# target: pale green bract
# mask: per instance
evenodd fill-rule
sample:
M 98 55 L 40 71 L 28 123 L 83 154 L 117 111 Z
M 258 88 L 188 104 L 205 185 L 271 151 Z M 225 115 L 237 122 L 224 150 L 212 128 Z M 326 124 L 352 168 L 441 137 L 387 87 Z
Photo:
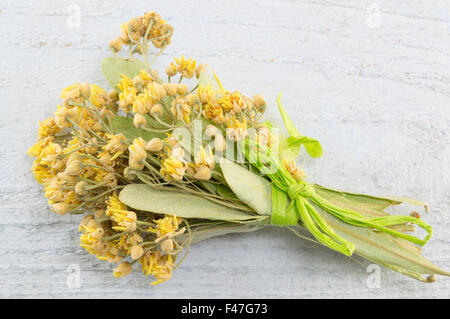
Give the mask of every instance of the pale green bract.
M 132 140 L 140 137 L 147 141 L 157 137 L 159 138 L 163 138 L 166 136 L 162 133 L 158 132 L 152 132 L 141 129 L 136 127 L 133 123 L 133 119 L 126 117 L 121 116 L 117 116 L 112 119 L 111 124 L 113 130 L 115 134 L 123 134 L 127 138 Z
M 239 210 L 229 208 L 195 195 L 174 190 L 160 189 L 158 190 L 146 184 L 130 184 L 125 186 L 119 195 L 119 200 L 128 206 L 134 209 L 162 214 L 174 215 L 179 217 L 186 218 L 206 219 L 236 222 L 242 222 L 262 220 L 267 219 L 267 217 L 249 214 Z
M 140 60 L 132 58 L 109 57 L 102 60 L 101 68 L 104 75 L 111 87 L 117 90 L 118 88 L 117 86 L 120 82 L 123 74 L 132 79 L 137 75 L 138 75 L 140 70 L 146 70 L 146 64 Z
M 224 176 L 229 186 L 238 198 L 256 211 L 260 215 L 272 215 L 271 192 L 271 182 L 253 173 L 239 165 L 226 159 L 224 162 L 220 164 Z

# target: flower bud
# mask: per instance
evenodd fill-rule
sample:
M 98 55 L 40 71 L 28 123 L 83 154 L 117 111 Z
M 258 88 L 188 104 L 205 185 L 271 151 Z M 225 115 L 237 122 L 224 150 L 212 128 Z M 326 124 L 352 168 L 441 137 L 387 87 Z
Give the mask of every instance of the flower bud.
M 76 176 L 72 176 L 68 175 L 64 172 L 59 172 L 58 174 L 57 172 L 57 177 L 62 181 L 66 183 L 71 184 L 75 183 L 77 178 Z
M 103 182 L 104 182 L 106 187 L 113 187 L 117 186 L 117 178 L 113 173 L 109 173 L 103 178 Z
M 119 95 L 117 91 L 116 90 L 112 90 L 110 91 L 109 91 L 108 95 L 110 100 L 114 101 L 112 102 L 117 102 L 119 99 Z
M 132 168 L 130 167 L 126 167 L 124 170 L 124 177 L 129 180 L 131 181 L 135 179 L 136 178 L 136 174 Z
M 171 152 L 171 155 L 180 161 L 183 161 L 183 156 L 184 158 L 185 153 L 182 147 L 178 146 L 177 146 L 173 148 Z
M 431 283 L 435 282 L 436 280 L 435 276 L 434 275 L 430 275 L 426 278 L 426 282 Z
M 80 160 L 74 160 L 69 163 L 64 172 L 67 175 L 71 176 L 80 175 L 83 170 L 82 164 Z
M 105 213 L 105 211 L 103 210 L 96 210 L 94 213 L 94 218 L 99 219 L 103 217 Z
M 135 31 L 139 30 L 142 25 L 143 21 L 142 22 L 142 17 L 134 17 L 136 18 L 132 18 L 128 23 L 130 27 L 131 27 L 133 31 Z
M 139 259 L 143 254 L 144 253 L 144 249 L 140 246 L 139 245 L 135 245 L 131 247 L 130 251 L 130 255 L 133 260 Z
M 214 147 L 217 152 L 221 152 L 225 151 L 227 146 L 226 141 L 222 134 L 216 134 L 215 137 L 214 143 Z
M 188 104 L 188 105 L 193 106 L 199 101 L 196 94 L 190 94 L 186 96 L 185 99 Z
M 254 104 L 257 110 L 261 113 L 265 110 L 266 106 L 266 103 L 262 95 L 258 94 L 257 94 L 253 96 Z
M 188 87 L 184 84 L 178 84 L 177 87 L 177 93 L 180 95 L 185 95 L 188 90 Z
M 133 81 L 133 86 L 138 87 L 143 86 L 145 83 L 143 79 L 138 75 L 137 75 L 133 78 L 132 83 Z
M 163 146 L 163 145 L 160 139 L 158 138 L 154 138 L 148 142 L 145 146 L 145 148 L 147 151 L 154 152 L 158 152 L 162 150 Z
M 207 126 L 205 130 L 205 134 L 209 137 L 212 137 L 216 135 L 219 131 L 217 127 L 211 124 L 207 125 Z
M 60 202 L 62 203 L 57 203 L 52 205 L 51 207 L 52 211 L 56 213 L 57 214 L 61 215 L 65 215 L 69 209 L 69 207 L 67 203 Z
M 133 122 L 135 126 L 135 127 L 139 128 L 146 125 L 147 123 L 147 121 L 144 115 L 137 113 L 134 116 Z
M 79 224 L 79 229 L 83 228 L 82 227 L 87 225 L 92 219 L 93 221 L 94 216 L 92 215 L 88 215 L 84 217 L 83 217 Z
M 186 174 L 193 177 L 195 173 L 195 171 L 193 167 L 189 166 L 187 166 L 186 169 Z
M 117 37 L 117 38 L 111 41 L 109 45 L 111 49 L 115 52 L 119 52 L 121 50 L 123 43 L 122 39 L 121 37 Z
M 420 218 L 420 214 L 418 212 L 414 211 L 410 213 L 410 216 L 417 218 Z
M 129 167 L 134 170 L 138 171 L 142 171 L 144 167 L 144 164 L 140 161 L 135 160 L 132 155 L 131 157 L 130 155 L 129 160 Z
M 163 106 L 161 104 L 157 103 L 151 107 L 150 114 L 154 117 L 159 116 L 157 117 L 161 117 L 163 114 Z
M 100 113 L 100 115 L 102 119 L 102 120 L 106 120 L 106 119 L 110 120 L 110 119 L 114 118 L 115 115 L 114 114 L 112 111 L 106 108 L 103 108 Z
M 133 31 L 129 34 L 130 40 L 131 38 L 134 42 L 138 42 L 139 41 L 141 36 L 140 35 L 138 32 L 134 31 Z
M 177 84 L 173 83 L 164 83 L 163 85 L 166 91 L 167 95 L 172 96 L 176 95 L 177 91 Z
M 83 181 L 79 181 L 75 186 L 75 191 L 78 195 L 83 196 L 87 194 L 88 192 L 89 191 L 85 188 L 88 186 L 87 182 Z
M 202 72 L 206 70 L 206 67 L 202 64 L 201 64 L 197 67 L 196 72 L 196 78 L 198 79 L 201 73 Z
M 154 82 L 153 85 L 155 89 L 156 95 L 159 100 L 166 96 L 166 91 L 163 85 L 156 82 Z
M 87 82 L 85 82 L 81 84 L 80 91 L 81 94 L 87 97 L 89 97 L 91 92 L 89 83 Z
M 59 170 L 63 168 L 64 164 L 65 163 L 61 160 L 54 160 L 51 164 L 52 169 L 59 171 Z
M 132 267 L 130 263 L 126 262 L 122 262 L 115 270 L 114 268 L 113 276 L 117 278 L 126 276 L 130 274 L 132 270 Z
M 203 166 L 199 168 L 194 175 L 194 179 L 195 178 L 199 180 L 207 181 L 210 180 L 211 176 L 211 170 L 209 167 Z
M 172 63 L 166 68 L 166 73 L 168 77 L 172 77 L 172 76 L 176 75 L 177 71 L 177 67 Z
M 173 241 L 172 239 L 168 238 L 169 239 L 165 239 L 161 244 L 161 250 L 166 253 L 169 253 L 173 251 L 174 246 Z
M 158 79 L 159 78 L 159 74 L 157 70 L 156 69 L 152 69 L 150 72 L 150 73 L 154 80 Z

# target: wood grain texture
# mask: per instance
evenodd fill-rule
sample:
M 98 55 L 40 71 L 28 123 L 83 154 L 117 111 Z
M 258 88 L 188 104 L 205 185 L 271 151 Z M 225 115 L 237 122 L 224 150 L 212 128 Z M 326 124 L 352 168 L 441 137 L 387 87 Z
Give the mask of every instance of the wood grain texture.
M 367 21 L 374 3 L 370 1 L 319 0 L 303 1 L 286 0 L 208 1 L 204 0 L 104 1 L 91 0 L 67 1 L 25 1 L 3 0 L 0 5 L 0 67 L 0 198 L 1 208 L 0 231 L 0 297 L 85 297 L 138 298 L 171 297 L 183 298 L 208 297 L 320 297 L 413 297 L 417 298 L 450 297 L 450 279 L 442 278 L 432 285 L 425 285 L 387 270 L 381 270 L 380 288 L 370 288 L 366 262 L 358 263 L 327 249 L 298 239 L 284 229 L 277 228 L 213 239 L 193 247 L 189 256 L 170 282 L 151 288 L 146 278 L 138 272 L 118 280 L 113 279 L 110 265 L 95 259 L 78 246 L 77 217 L 59 217 L 49 212 L 39 186 L 29 172 L 31 161 L 25 153 L 35 140 L 38 122 L 53 113 L 59 101 L 60 90 L 75 81 L 88 81 L 108 87 L 100 71 L 100 60 L 109 54 L 107 47 L 109 40 L 118 35 L 120 23 L 149 10 L 157 10 L 175 29 L 173 42 L 158 62 L 162 70 L 171 58 L 182 54 L 212 65 L 227 88 L 238 89 L 247 94 L 263 93 L 272 106 L 281 90 L 285 107 L 302 133 L 320 139 L 325 151 L 323 158 L 312 160 L 303 155 L 301 162 L 312 181 L 331 187 L 366 193 L 400 195 L 420 198 L 430 204 L 431 212 L 423 218 L 434 226 L 434 236 L 423 253 L 441 267 L 450 270 L 450 250 L 448 230 L 450 223 L 450 1 L 376 1 L 381 11 L 380 28 L 373 28 Z M 78 265 L 81 272 L 81 288 L 69 289 L 66 284 L 69 265 Z M 81 11 L 80 29 L 67 27 L 68 6 L 78 4 Z M 268 115 L 279 118 L 274 107 Z

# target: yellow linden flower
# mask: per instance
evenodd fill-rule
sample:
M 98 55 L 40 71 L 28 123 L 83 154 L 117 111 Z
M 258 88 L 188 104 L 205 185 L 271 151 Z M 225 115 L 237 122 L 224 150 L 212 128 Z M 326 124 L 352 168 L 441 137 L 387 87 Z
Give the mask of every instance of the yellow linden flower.
M 299 170 L 296 166 L 295 162 L 293 160 L 289 161 L 287 161 L 283 159 L 283 165 L 294 178 L 297 181 L 299 181 L 306 177 L 306 176 L 305 172 L 301 169 Z
M 75 83 L 72 85 L 68 86 L 62 90 L 61 94 L 61 98 L 66 99 L 71 99 L 82 102 L 81 93 L 81 87 L 80 83 Z M 81 98 L 81 100 L 78 99 Z
M 244 98 L 239 91 L 234 91 L 233 93 L 229 94 L 230 101 L 232 105 L 236 112 L 241 111 L 247 108 Z
M 126 262 L 122 262 L 115 270 L 114 268 L 113 274 L 115 278 L 118 278 L 126 276 L 132 272 L 132 267 L 130 263 Z
M 160 262 L 155 265 L 153 269 L 153 274 L 157 280 L 157 281 L 151 283 L 151 285 L 156 285 L 164 282 L 170 279 L 171 279 L 172 275 L 173 264 L 172 255 L 165 255 Z
M 37 181 L 41 184 L 45 182 L 44 181 L 52 177 L 53 177 L 53 175 L 50 168 L 48 166 L 44 165 L 40 165 L 38 161 L 34 161 L 31 171 L 32 171 L 33 175 Z
M 132 143 L 128 148 L 128 149 L 130 153 L 130 158 L 138 162 L 141 162 L 147 158 L 147 154 L 145 149 L 146 141 L 141 138 L 135 138 Z
M 29 149 L 27 153 L 32 157 L 37 157 L 37 158 L 41 157 L 41 154 L 44 148 L 55 139 L 54 138 L 53 136 L 49 136 L 44 138 L 38 139 L 38 141 Z
M 148 231 L 156 233 L 158 238 L 174 235 L 178 229 L 179 225 L 182 221 L 182 219 L 177 217 L 173 215 L 166 215 L 165 217 L 154 221 L 156 224 L 156 228 L 149 228 Z
M 134 113 L 145 114 L 149 112 L 151 108 L 155 101 L 152 98 L 149 91 L 146 90 L 145 92 L 136 96 L 132 105 L 132 110 Z
M 134 246 L 139 244 L 143 242 L 143 238 L 136 232 L 125 234 L 124 234 L 120 236 L 118 243 L 118 246 L 128 251 Z
M 277 143 L 277 140 L 273 135 L 270 130 L 266 127 L 263 127 L 259 129 L 257 135 L 257 141 L 258 145 L 263 145 L 268 147 L 271 148 Z
M 222 109 L 225 113 L 226 113 L 232 110 L 233 108 L 233 104 L 231 100 L 230 95 L 226 94 L 224 94 L 218 99 L 217 103 Z
M 127 206 L 121 202 L 118 198 L 116 194 L 111 195 L 113 196 L 109 196 L 108 200 L 106 201 L 107 207 L 105 214 L 110 217 L 112 221 L 113 221 L 117 224 L 113 226 L 112 225 L 112 229 L 119 232 L 128 231 L 136 231 L 136 223 L 137 217 L 135 213 L 127 210 Z
M 122 110 L 126 113 L 130 113 L 130 108 L 133 104 L 136 98 L 138 91 L 135 87 L 126 87 L 119 95 L 119 105 Z
M 160 171 L 164 178 L 169 181 L 174 180 L 178 181 L 182 179 L 185 173 L 186 167 L 185 163 L 184 163 L 173 155 L 170 155 L 167 159 L 163 160 L 161 164 L 162 164 L 161 169 Z
M 206 104 L 214 103 L 216 94 L 215 92 L 210 84 L 206 85 L 208 86 L 200 85 L 199 88 L 197 90 L 197 94 L 199 99 L 201 103 Z
M 108 141 L 106 145 L 103 146 L 103 149 L 108 152 L 112 155 L 111 161 L 116 159 L 118 157 L 124 152 L 126 151 L 127 147 L 126 141 L 127 142 L 128 141 L 126 137 L 122 134 L 105 134 L 106 137 Z
M 177 74 L 178 67 L 177 66 L 175 63 L 171 62 L 169 66 L 166 69 L 166 73 L 168 77 L 171 77 Z
M 119 255 L 121 251 L 118 247 L 116 242 L 112 241 L 101 241 L 106 231 L 93 219 L 93 215 L 88 215 L 80 222 L 79 231 L 83 233 L 80 237 L 80 246 L 84 248 L 89 253 L 96 256 L 99 260 L 106 260 L 110 262 L 118 262 L 124 257 L 120 257 Z
M 177 65 L 177 72 L 181 74 L 182 76 L 187 78 L 191 78 L 194 76 L 196 69 L 196 61 L 191 58 L 187 59 L 186 60 L 182 54 L 180 59 L 176 58 L 175 57 L 175 61 Z
M 121 80 L 119 84 L 117 85 L 121 92 L 125 91 L 127 89 L 131 89 L 129 88 L 134 87 L 133 82 L 131 79 L 126 76 L 127 75 L 122 74 Z
M 171 255 L 167 255 L 161 256 L 160 251 L 156 251 L 152 252 L 148 250 L 139 260 L 142 266 L 142 271 L 146 276 L 151 275 L 156 276 L 154 277 L 158 280 L 150 284 L 155 285 L 161 283 L 170 279 L 172 275 L 173 260 Z
M 149 73 L 144 70 L 140 70 L 139 72 L 139 76 L 143 81 L 144 79 L 145 84 L 149 84 L 147 83 L 152 82 L 154 81 L 153 77 Z
M 50 117 L 45 120 L 46 121 L 40 122 L 39 121 L 38 136 L 41 137 L 46 137 L 51 136 L 59 132 L 60 132 L 61 129 L 56 125 L 54 117 Z
M 63 164 L 62 161 L 57 156 L 62 155 L 63 151 L 62 147 L 58 144 L 50 142 L 47 146 L 43 148 L 37 160 L 39 160 L 41 165 L 46 165 L 49 167 L 58 167 L 62 169 Z M 53 164 L 57 162 L 61 162 L 62 164 L 62 165 L 55 165 Z
M 234 117 L 228 121 L 226 133 L 227 133 L 227 137 L 231 140 L 236 141 L 240 141 L 248 135 L 247 126 L 247 122 L 245 118 L 241 121 L 239 120 L 235 117 Z
M 179 98 L 172 101 L 171 112 L 174 116 L 180 120 L 184 120 L 185 123 L 188 124 L 190 123 L 190 116 L 192 112 L 191 106 L 188 104 L 186 100 L 182 98 Z
M 108 93 L 105 91 L 100 87 L 98 85 L 92 84 L 91 87 L 91 91 L 90 100 L 92 104 L 98 108 L 103 108 L 106 104 L 108 102 L 109 96 L 108 98 Z
M 224 114 L 222 107 L 218 104 L 214 103 L 210 103 L 203 106 L 203 112 L 202 112 L 205 117 L 211 120 L 215 123 L 218 124 L 222 124 L 226 122 L 227 122 L 228 116 L 227 114 Z
M 200 151 L 196 154 L 194 161 L 196 167 L 205 166 L 211 168 L 209 169 L 213 169 L 215 166 L 215 162 L 214 155 L 211 149 L 205 150 L 202 146 Z

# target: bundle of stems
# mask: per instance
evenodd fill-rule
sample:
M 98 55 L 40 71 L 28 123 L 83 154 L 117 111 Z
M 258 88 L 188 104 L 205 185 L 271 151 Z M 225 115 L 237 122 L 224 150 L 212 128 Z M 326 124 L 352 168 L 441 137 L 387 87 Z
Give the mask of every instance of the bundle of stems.
M 154 277 L 153 285 L 166 281 L 188 253 L 190 245 L 212 237 L 238 232 L 250 232 L 270 226 L 287 227 L 297 235 L 314 241 L 349 256 L 355 253 L 379 264 L 425 282 L 434 281 L 434 274 L 450 275 L 424 258 L 419 248 L 429 240 L 432 230 L 416 213 L 411 216 L 389 215 L 385 208 L 403 203 L 427 206 L 419 201 L 400 197 L 377 197 L 333 190 L 307 181 L 304 171 L 296 167 L 295 160 L 303 146 L 311 157 L 322 157 L 322 147 L 318 141 L 300 134 L 278 100 L 278 107 L 286 127 L 287 134 L 262 118 L 267 105 L 261 94 L 250 98 L 237 91 L 227 91 L 212 70 L 192 59 L 176 58 L 165 70 L 168 79 L 163 80 L 152 64 L 170 42 L 174 29 L 153 11 L 122 24 L 120 36 L 109 43 L 114 56 L 102 60 L 102 70 L 112 89 L 109 93 L 95 84 L 76 83 L 64 89 L 61 95 L 63 101 L 53 116 L 40 123 L 37 141 L 28 152 L 35 158 L 32 168 L 36 180 L 44 186 L 44 192 L 51 208 L 57 214 L 86 214 L 80 223 L 80 245 L 98 258 L 118 265 L 112 273 L 117 277 L 127 276 L 138 262 L 143 273 Z M 413 236 L 414 224 L 428 232 L 424 239 Z M 123 48 L 128 48 L 128 58 L 118 55 Z M 153 58 L 149 59 L 151 48 L 156 49 Z

